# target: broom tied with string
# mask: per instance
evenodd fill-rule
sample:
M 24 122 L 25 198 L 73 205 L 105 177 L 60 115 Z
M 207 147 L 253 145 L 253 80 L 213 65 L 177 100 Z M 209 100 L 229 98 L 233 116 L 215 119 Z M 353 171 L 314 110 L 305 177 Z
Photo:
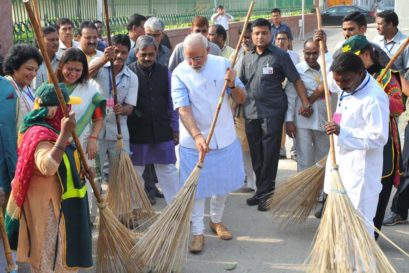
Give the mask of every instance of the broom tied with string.
M 146 228 L 150 225 L 140 225 L 152 219 L 156 215 L 145 191 L 141 177 L 137 174 L 127 151 L 125 151 L 122 135 L 119 114 L 115 113 L 117 132 L 118 132 L 115 153 L 111 162 L 108 184 L 107 204 L 122 223 L 129 228 Z M 104 8 L 108 45 L 112 46 L 109 16 L 108 0 L 104 0 Z M 114 68 L 114 64 L 111 59 L 110 62 L 112 83 L 111 87 L 115 106 L 118 102 L 117 95 L 117 89 Z
M 139 259 L 141 264 L 156 273 L 166 273 L 173 272 L 178 273 L 182 271 L 183 264 L 187 257 L 188 242 L 190 231 L 190 223 L 191 213 L 193 208 L 198 181 L 205 155 L 203 154 L 180 190 L 169 205 L 165 208 L 157 219 L 142 236 L 131 251 L 131 256 L 136 259 Z M 212 137 L 225 94 L 227 86 L 227 81 L 225 81 L 206 141 L 208 145 Z M 243 31 L 238 41 L 232 62 L 232 67 L 234 66 L 245 32 Z M 246 29 L 254 6 L 254 0 L 250 5 L 246 18 L 243 29 Z
M 329 272 L 340 273 L 360 272 L 389 273 L 396 272 L 374 239 L 374 236 L 368 232 L 366 223 L 359 218 L 360 213 L 354 207 L 345 190 L 338 168 L 335 155 L 334 136 L 329 134 L 330 143 L 331 181 L 331 189 L 327 197 L 325 209 L 313 244 L 312 249 L 307 261 L 308 265 L 308 272 L 319 273 Z M 323 59 L 321 71 L 323 76 L 328 121 L 332 122 L 331 109 L 326 71 L 325 54 L 324 41 L 319 41 L 321 54 Z M 322 28 L 320 11 L 318 7 L 316 8 L 318 28 Z
M 95 182 L 91 174 L 89 182 L 90 183 L 98 203 L 100 214 L 99 233 L 97 251 L 97 272 L 105 272 L 109 273 L 114 272 L 142 272 L 136 263 L 125 258 L 132 246 L 134 240 L 133 235 L 129 230 L 120 223 L 110 209 L 107 207 Z M 44 42 L 41 35 L 41 29 L 36 19 L 31 5 L 30 0 L 24 0 L 23 2 L 34 30 L 35 35 L 48 72 L 55 89 L 56 94 L 65 117 L 69 116 L 68 110 L 61 91 L 59 87 L 57 78 L 53 72 L 50 60 L 48 56 Z M 86 173 L 91 173 L 82 147 L 78 137 L 73 130 L 72 137 L 79 153 L 82 165 Z

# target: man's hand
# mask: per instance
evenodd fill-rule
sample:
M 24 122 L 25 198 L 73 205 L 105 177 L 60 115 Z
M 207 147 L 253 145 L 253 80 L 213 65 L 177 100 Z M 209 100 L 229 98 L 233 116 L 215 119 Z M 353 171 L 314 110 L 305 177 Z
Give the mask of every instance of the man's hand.
M 89 181 L 93 181 L 95 178 L 95 172 L 91 167 L 88 172 L 84 170 L 83 169 L 83 174 L 88 180 Z
M 118 115 L 122 115 L 123 113 L 123 109 L 122 104 L 118 103 L 113 107 L 113 109 L 115 114 Z
M 328 121 L 325 125 L 325 129 L 327 134 L 328 135 L 332 134 L 339 135 L 340 131 L 340 126 L 336 123 L 333 121 L 329 122 Z
M 103 58 L 104 62 L 106 63 L 112 60 L 113 61 L 116 57 L 115 51 L 114 50 L 114 46 L 109 46 L 104 49 L 104 53 Z
M 326 42 L 326 34 L 324 30 L 316 30 L 314 33 L 313 38 L 314 42 L 324 41 L 325 44 Z
M 299 114 L 307 118 L 311 116 L 313 112 L 313 110 L 311 104 L 306 104 L 308 105 L 303 105 L 299 108 L 298 113 Z
M 175 133 L 177 132 L 173 133 L 173 138 L 175 146 L 179 144 L 179 133 Z
M 295 138 L 296 136 L 296 127 L 294 122 L 286 122 L 286 134 L 291 138 Z
M 202 134 L 198 135 L 194 138 L 197 150 L 198 150 L 199 154 L 199 158 L 200 160 L 204 158 L 205 154 L 209 151 L 208 144 L 207 146 L 206 141 Z
M 225 78 L 224 78 L 227 82 L 228 87 L 231 87 L 235 85 L 236 72 L 233 70 L 229 68 L 227 68 L 225 76 Z

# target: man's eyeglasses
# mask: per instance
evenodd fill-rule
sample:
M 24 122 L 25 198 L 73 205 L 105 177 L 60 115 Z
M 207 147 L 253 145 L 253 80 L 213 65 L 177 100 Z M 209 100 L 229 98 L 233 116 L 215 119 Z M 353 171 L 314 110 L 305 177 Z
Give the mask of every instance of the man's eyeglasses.
M 190 62 L 195 61 L 197 62 L 202 60 L 204 57 L 205 56 L 197 56 L 195 57 L 186 57 L 185 59 Z

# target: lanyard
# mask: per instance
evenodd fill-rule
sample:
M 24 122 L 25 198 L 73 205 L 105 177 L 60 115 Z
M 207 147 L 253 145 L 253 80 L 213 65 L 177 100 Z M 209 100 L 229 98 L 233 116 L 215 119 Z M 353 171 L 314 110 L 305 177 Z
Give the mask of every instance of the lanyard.
M 109 97 L 112 97 L 112 89 L 113 91 L 112 84 L 112 77 L 111 68 L 108 68 L 109 72 Z M 121 76 L 120 80 L 116 83 L 116 87 L 118 87 L 122 81 L 125 75 L 124 72 Z
M 345 93 L 343 90 L 339 99 L 339 105 L 338 105 L 340 108 L 343 99 L 346 97 L 352 96 L 353 95 L 358 92 L 362 90 L 366 87 L 370 80 L 370 77 L 368 77 L 368 78 L 364 84 L 363 85 L 363 86 L 350 93 L 344 94 Z

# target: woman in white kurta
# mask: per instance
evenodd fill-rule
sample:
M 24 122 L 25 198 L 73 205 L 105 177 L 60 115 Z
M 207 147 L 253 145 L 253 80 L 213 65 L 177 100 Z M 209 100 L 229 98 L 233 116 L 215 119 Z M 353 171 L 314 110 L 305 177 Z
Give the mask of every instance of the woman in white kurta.
M 353 204 L 369 222 L 373 222 L 377 206 L 379 194 L 382 188 L 380 181 L 382 173 L 383 161 L 383 149 L 388 139 L 389 109 L 388 97 L 375 79 L 367 73 L 359 57 L 351 53 L 345 53 L 335 59 L 331 67 L 333 78 L 330 82 L 330 91 L 340 93 L 337 108 L 334 114 L 334 123 L 338 124 L 338 130 L 332 131 L 338 135 L 334 137 L 336 157 L 340 175 L 347 193 Z M 324 192 L 329 193 L 331 189 L 331 159 L 327 163 Z M 348 76 L 350 83 L 354 81 L 358 84 L 347 84 Z M 331 132 L 327 123 L 327 133 Z M 368 226 L 368 230 L 372 231 L 372 227 Z M 353 70 L 362 67 L 362 70 Z

